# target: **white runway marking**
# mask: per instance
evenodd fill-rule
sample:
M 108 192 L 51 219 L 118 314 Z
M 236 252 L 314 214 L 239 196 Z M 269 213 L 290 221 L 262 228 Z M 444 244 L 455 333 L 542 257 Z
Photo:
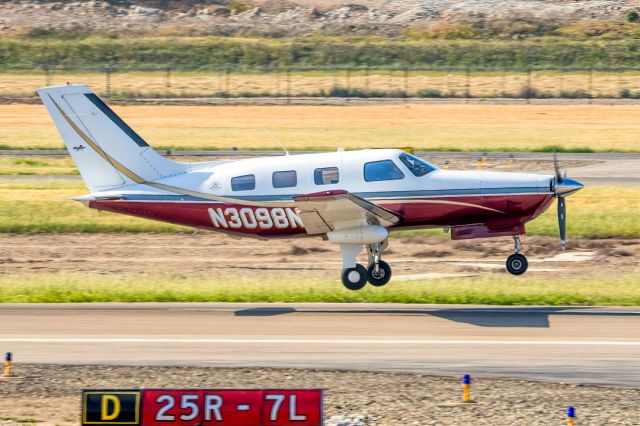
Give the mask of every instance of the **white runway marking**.
M 212 344 L 306 344 L 369 345 L 567 345 L 590 346 L 640 346 L 640 341 L 579 341 L 531 340 L 465 340 L 427 339 L 423 340 L 409 339 L 364 339 L 360 340 L 350 339 L 236 339 L 214 338 L 25 338 L 17 337 L 15 338 L 0 338 L 0 342 L 7 343 L 68 343 L 72 344 L 77 343 L 135 343 L 163 344 L 167 343 Z

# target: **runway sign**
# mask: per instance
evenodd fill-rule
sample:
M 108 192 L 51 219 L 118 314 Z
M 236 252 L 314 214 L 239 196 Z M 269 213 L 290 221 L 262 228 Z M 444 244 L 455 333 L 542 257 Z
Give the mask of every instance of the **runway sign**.
M 146 389 L 142 390 L 83 390 L 82 425 L 93 425 L 184 426 L 197 424 L 201 426 L 217 425 L 222 426 L 321 426 L 323 422 L 323 390 L 272 389 L 260 390 L 160 389 Z
M 82 425 L 140 425 L 140 412 L 141 390 L 84 390 L 82 398 Z

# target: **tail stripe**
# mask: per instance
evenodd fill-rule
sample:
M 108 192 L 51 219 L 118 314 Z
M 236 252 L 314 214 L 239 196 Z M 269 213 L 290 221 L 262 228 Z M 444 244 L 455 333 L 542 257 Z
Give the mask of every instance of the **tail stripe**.
M 67 122 L 85 142 L 89 145 L 105 160 L 120 172 L 136 183 L 145 183 L 145 180 L 125 167 L 110 156 L 98 145 L 85 134 L 68 116 L 62 109 L 54 99 L 49 96 L 51 100 L 60 113 Z
M 110 119 L 140 147 L 149 147 L 149 145 L 132 129 L 112 110 L 99 98 L 95 94 L 91 93 L 88 93 L 84 95 L 97 107 Z

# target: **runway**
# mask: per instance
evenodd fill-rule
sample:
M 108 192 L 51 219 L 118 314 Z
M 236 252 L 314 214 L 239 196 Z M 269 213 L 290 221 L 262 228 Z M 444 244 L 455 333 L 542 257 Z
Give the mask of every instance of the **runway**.
M 640 387 L 640 310 L 633 308 L 493 307 L 366 304 L 119 304 L 0 304 L 0 352 L 13 351 L 16 363 L 235 366 L 327 368 L 391 371 L 410 371 L 434 374 L 469 374 L 519 377 L 564 382 L 593 383 Z

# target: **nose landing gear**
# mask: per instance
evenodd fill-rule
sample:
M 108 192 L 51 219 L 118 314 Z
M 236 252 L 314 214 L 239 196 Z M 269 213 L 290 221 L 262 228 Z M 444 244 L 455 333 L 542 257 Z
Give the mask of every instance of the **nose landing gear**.
M 368 280 L 371 285 L 378 287 L 383 286 L 389 282 L 391 278 L 391 268 L 387 263 L 381 260 L 382 251 L 388 246 L 388 242 L 386 239 L 384 242 L 370 245 L 368 245 L 369 262 L 367 270 L 368 274 Z
M 506 267 L 507 271 L 513 275 L 520 275 L 525 273 L 528 267 L 528 262 L 525 256 L 520 253 L 521 248 L 521 244 L 520 237 L 517 235 L 514 236 L 514 254 L 509 256 L 506 262 Z

